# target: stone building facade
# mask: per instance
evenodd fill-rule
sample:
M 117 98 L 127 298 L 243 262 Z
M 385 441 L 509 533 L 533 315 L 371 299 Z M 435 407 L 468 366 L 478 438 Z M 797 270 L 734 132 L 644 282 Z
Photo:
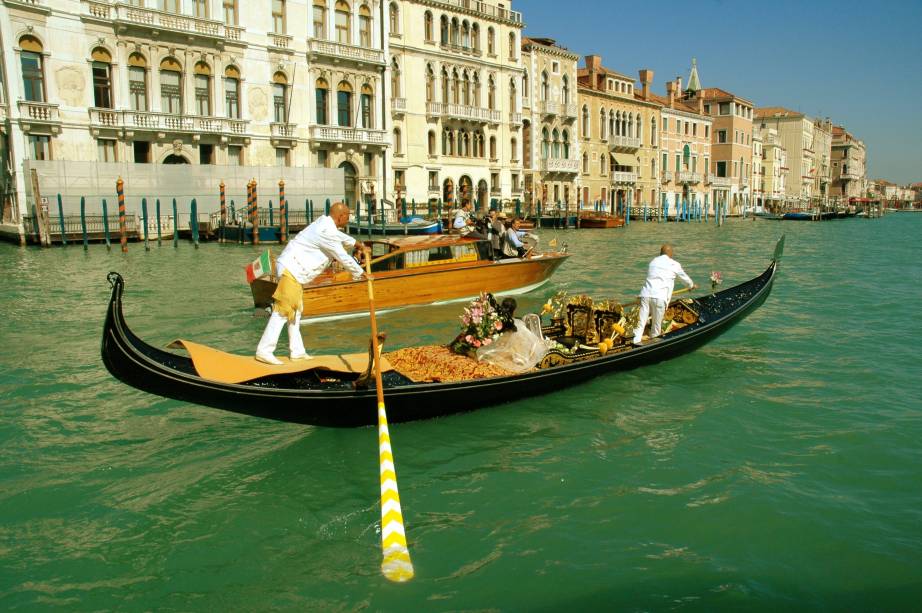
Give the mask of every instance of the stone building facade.
M 540 200 L 545 210 L 558 206 L 564 210 L 574 209 L 579 196 L 580 142 L 578 137 L 577 70 L 579 56 L 555 44 L 551 38 L 524 38 L 522 46 L 522 57 L 525 68 L 522 91 L 522 129 L 524 188 L 524 201 L 529 210 L 534 210 L 533 205 Z
M 755 122 L 761 130 L 774 129 L 786 152 L 788 173 L 785 185 L 786 191 L 786 199 L 792 204 L 797 203 L 801 206 L 809 206 L 815 194 L 816 176 L 816 158 L 814 144 L 814 121 L 805 115 L 782 107 L 763 107 L 755 110 Z
M 830 190 L 831 197 L 845 201 L 851 198 L 859 198 L 866 197 L 867 191 L 866 162 L 867 164 L 865 144 L 841 126 L 833 126 L 832 133 L 831 156 L 832 160 L 832 180 Z
M 580 201 L 585 206 L 598 203 L 609 212 L 624 214 L 628 205 L 633 207 L 652 206 L 658 193 L 656 152 L 661 104 L 649 96 L 649 85 L 653 76 L 652 71 L 643 71 L 647 82 L 647 98 L 635 92 L 635 79 L 601 66 L 600 55 L 585 56 L 585 67 L 579 70 L 579 85 L 578 89 L 581 191 Z
M 757 125 L 754 128 L 754 138 L 757 131 L 762 148 L 761 171 L 761 192 L 763 196 L 763 206 L 770 210 L 776 210 L 782 207 L 787 199 L 786 188 L 786 181 L 788 174 L 786 150 L 782 144 L 779 134 L 775 128 L 761 127 Z
M 469 200 L 485 211 L 492 202 L 523 197 L 522 152 L 522 98 L 524 69 L 521 48 L 522 14 L 511 10 L 509 1 L 423 0 L 402 0 L 389 3 L 389 26 L 390 73 L 388 93 L 391 103 L 393 153 L 392 176 L 386 191 L 388 200 L 402 197 L 419 202 L 441 200 L 447 207 Z

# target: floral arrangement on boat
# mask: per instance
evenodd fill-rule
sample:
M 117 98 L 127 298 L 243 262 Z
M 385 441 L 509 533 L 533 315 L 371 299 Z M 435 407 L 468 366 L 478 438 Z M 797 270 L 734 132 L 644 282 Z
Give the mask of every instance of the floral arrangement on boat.
M 722 275 L 720 271 L 712 271 L 710 278 L 712 289 L 716 289 L 718 285 L 722 284 Z
M 482 291 L 479 296 L 471 301 L 459 318 L 461 322 L 461 331 L 455 339 L 450 343 L 449 347 L 453 352 L 475 358 L 476 352 L 480 347 L 487 346 L 496 341 L 504 330 L 514 330 L 515 326 L 510 313 L 498 304 L 492 294 Z

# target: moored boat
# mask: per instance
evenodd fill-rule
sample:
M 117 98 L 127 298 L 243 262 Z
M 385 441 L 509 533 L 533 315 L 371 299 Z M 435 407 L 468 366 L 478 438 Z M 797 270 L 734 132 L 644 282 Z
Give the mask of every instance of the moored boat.
M 615 216 L 605 212 L 585 211 L 579 213 L 579 227 L 584 228 L 615 228 L 625 226 L 625 219 L 619 216 Z
M 375 224 L 365 225 L 351 220 L 348 225 L 348 231 L 352 234 L 358 234 L 369 232 L 376 234 L 393 235 L 418 235 L 437 234 L 442 232 L 442 225 L 440 221 L 436 220 L 430 220 L 419 217 L 412 217 L 397 223 Z
M 376 303 L 379 310 L 470 298 L 484 291 L 499 293 L 524 293 L 544 284 L 569 255 L 561 252 L 529 253 L 525 258 L 492 259 L 492 249 L 488 241 L 453 235 L 429 235 L 363 241 L 372 253 L 372 271 L 374 275 Z M 361 314 L 368 311 L 365 281 L 353 281 L 347 273 L 337 272 L 334 266 L 303 287 L 304 319 Z M 271 305 L 278 279 L 272 275 L 254 279 L 250 285 L 255 307 L 264 310 Z
M 636 347 L 623 342 L 606 351 L 578 344 L 570 352 L 551 351 L 536 368 L 520 373 L 446 382 L 414 380 L 393 367 L 383 375 L 383 390 L 387 400 L 388 421 L 396 422 L 430 418 L 508 402 L 563 389 L 603 375 L 646 365 L 689 352 L 723 333 L 766 300 L 776 277 L 784 243 L 784 237 L 779 240 L 771 263 L 759 276 L 736 286 L 698 298 L 679 298 L 669 306 L 685 324 L 648 343 Z M 153 347 L 136 336 L 125 323 L 122 307 L 124 281 L 118 273 L 109 273 L 111 292 L 102 338 L 101 351 L 104 364 L 114 377 L 133 387 L 162 396 L 245 414 L 298 423 L 342 427 L 376 424 L 376 390 L 354 385 L 357 375 L 353 372 L 337 373 L 328 369 L 270 374 L 236 382 L 218 381 L 200 374 L 192 358 Z M 545 326 L 548 337 L 562 339 L 563 326 Z

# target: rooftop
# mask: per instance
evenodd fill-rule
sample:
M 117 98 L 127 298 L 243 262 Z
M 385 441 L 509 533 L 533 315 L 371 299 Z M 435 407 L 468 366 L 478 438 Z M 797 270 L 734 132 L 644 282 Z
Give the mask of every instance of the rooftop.
M 773 106 L 769 107 L 763 107 L 754 109 L 754 118 L 772 118 L 776 117 L 789 118 L 803 118 L 804 114 L 778 106 Z

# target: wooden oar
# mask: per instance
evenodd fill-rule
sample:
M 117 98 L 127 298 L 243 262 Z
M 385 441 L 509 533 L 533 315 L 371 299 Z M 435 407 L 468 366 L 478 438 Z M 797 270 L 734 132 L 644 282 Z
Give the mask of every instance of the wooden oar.
M 378 416 L 379 457 L 381 495 L 381 504 L 382 572 L 387 579 L 396 582 L 406 582 L 413 578 L 414 572 L 407 545 L 397 483 L 396 473 L 387 422 L 380 363 L 381 359 L 380 345 L 377 341 L 378 337 L 371 270 L 371 252 L 366 250 L 365 264 L 368 292 L 372 342 L 374 349 L 374 370 L 377 396 Z

